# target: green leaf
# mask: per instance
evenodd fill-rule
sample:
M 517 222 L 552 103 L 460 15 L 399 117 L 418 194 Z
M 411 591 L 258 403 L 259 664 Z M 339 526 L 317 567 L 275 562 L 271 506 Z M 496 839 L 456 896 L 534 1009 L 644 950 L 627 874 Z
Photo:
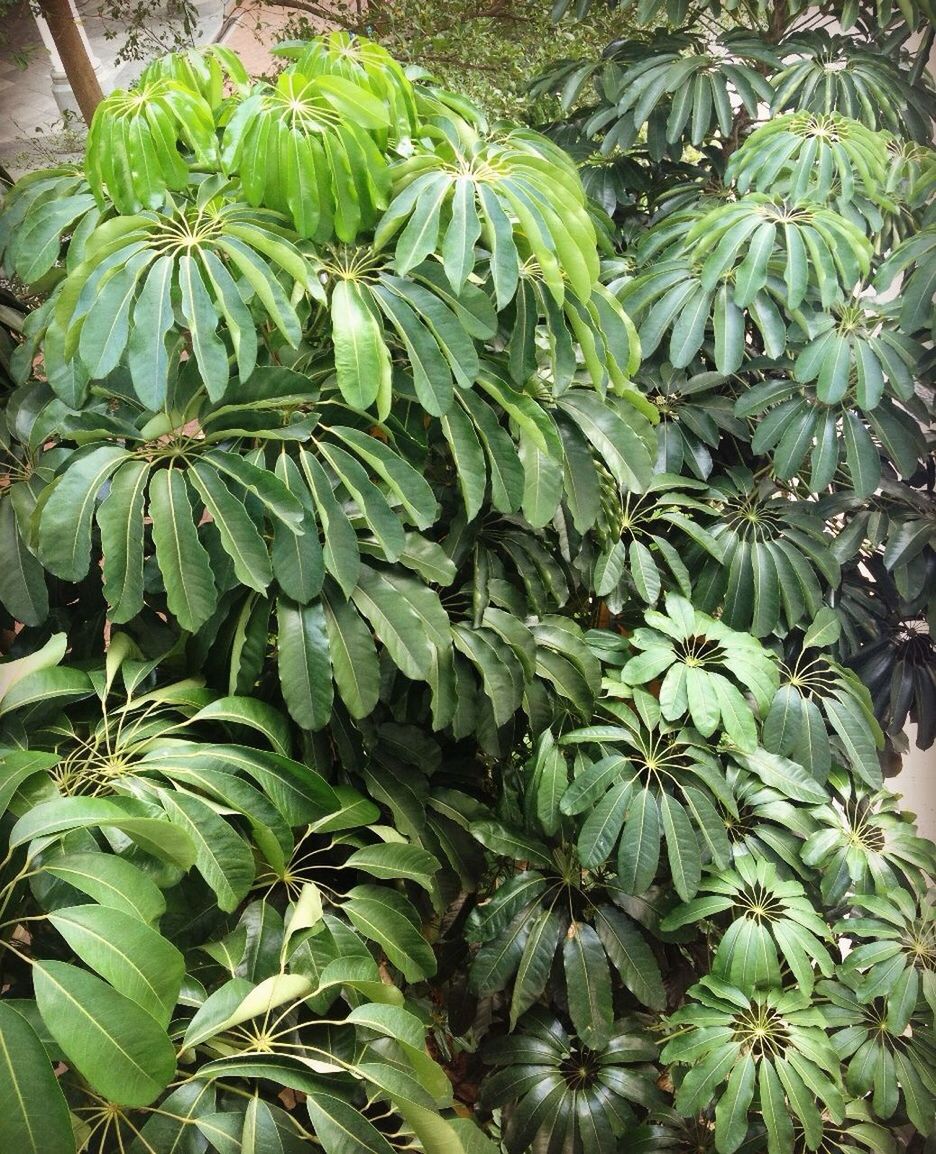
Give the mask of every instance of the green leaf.
M 622 829 L 632 789 L 632 782 L 626 781 L 613 786 L 593 808 L 582 825 L 578 840 L 579 859 L 585 868 L 596 868 L 606 860 Z
M 146 1106 L 155 1100 L 173 1078 L 176 1068 L 175 1050 L 167 1035 L 150 1015 L 98 978 L 69 964 L 53 961 L 35 961 L 32 971 L 36 998 L 43 1021 L 67 1057 L 97 1092 L 109 1101 L 127 1106 Z
M 299 606 L 283 597 L 277 599 L 278 647 L 278 672 L 285 702 L 293 719 L 303 728 L 314 731 L 322 728 L 331 718 L 333 694 L 328 636 L 326 631 L 325 614 L 321 603 Z
M 165 912 L 166 904 L 161 890 L 141 868 L 115 855 L 96 852 L 70 853 L 51 859 L 44 867 L 45 871 L 60 879 L 89 896 L 101 905 L 139 918 L 146 922 L 154 922 Z
M 675 1103 L 677 1110 L 686 1117 L 695 1115 L 709 1104 L 717 1089 L 727 1077 L 736 1064 L 740 1049 L 740 1043 L 733 1042 L 720 1045 L 688 1070 L 677 1091 Z
M 384 494 L 370 479 L 366 471 L 357 459 L 337 445 L 322 444 L 319 451 L 333 469 L 337 479 L 353 500 L 377 541 L 383 558 L 390 562 L 398 560 L 405 546 L 405 535 L 400 518 L 391 507 Z
M 498 511 L 506 513 L 515 512 L 520 506 L 523 498 L 524 480 L 522 465 L 512 438 L 499 423 L 497 417 L 491 407 L 473 392 L 459 393 L 458 401 L 467 409 L 487 457 L 491 486 L 491 501 Z
M 839 692 L 836 696 L 828 696 L 823 699 L 823 707 L 829 722 L 840 740 L 854 772 L 873 789 L 881 789 L 882 777 L 875 739 L 859 706 L 851 698 Z
M 531 908 L 527 906 L 521 910 L 497 937 L 483 945 L 471 963 L 470 974 L 470 989 L 482 996 L 499 992 L 504 989 L 519 966 L 532 923 Z
M 518 1020 L 527 1009 L 537 1001 L 545 988 L 551 969 L 563 922 L 553 909 L 542 909 L 531 922 L 517 970 L 510 1006 L 510 1029 L 514 1029 Z
M 363 885 L 352 888 L 342 908 L 354 927 L 362 934 L 379 945 L 389 959 L 403 974 L 407 981 L 418 981 L 433 975 L 436 970 L 436 961 L 432 950 L 419 931 L 415 910 L 402 895 L 390 889 L 369 885 Z
M 258 1017 L 265 1018 L 273 1009 L 300 1002 L 312 992 L 313 986 L 310 978 L 303 975 L 278 972 L 254 985 L 250 982 L 236 979 L 217 990 L 202 1004 L 190 1023 L 183 1042 L 183 1048 L 193 1047 L 200 1042 L 224 1033 L 236 1026 Z
M 777 229 L 776 223 L 768 220 L 758 226 L 749 243 L 747 254 L 735 272 L 735 303 L 741 307 L 749 305 L 757 293 L 766 283 L 768 262 L 773 252 Z
M 420 403 L 431 416 L 441 417 L 451 408 L 453 399 L 453 381 L 450 367 L 434 335 L 408 303 L 384 286 L 379 284 L 372 288 L 381 308 L 392 324 L 404 345 L 413 375 L 413 383 Z
M 679 906 L 664 918 L 660 924 L 661 930 L 668 933 L 679 929 L 683 926 L 712 916 L 731 908 L 732 904 L 732 898 L 725 896 L 702 896 Z
M 342 426 L 332 426 L 331 432 L 341 440 L 381 478 L 403 506 L 412 524 L 421 529 L 426 529 L 436 521 L 438 505 L 431 486 L 422 474 L 392 448 L 381 441 L 377 436 L 367 435 L 356 429 Z
M 737 372 L 743 362 L 744 354 L 744 313 L 733 301 L 729 285 L 725 283 L 716 291 L 713 316 L 715 363 L 718 372 L 726 374 Z
M 661 792 L 659 804 L 663 831 L 666 839 L 669 864 L 674 887 L 684 901 L 690 900 L 698 889 L 701 879 L 701 857 L 696 836 L 684 807 L 666 792 Z
M 122 465 L 112 479 L 109 493 L 97 509 L 97 520 L 101 534 L 101 547 L 103 554 L 104 594 L 110 608 L 108 616 L 111 621 L 118 624 L 132 620 L 142 609 L 143 599 L 144 525 L 144 498 L 150 467 L 146 461 L 129 461 Z
M 316 86 L 343 117 L 365 129 L 375 130 L 388 127 L 391 122 L 385 100 L 377 96 L 361 84 L 339 75 L 321 74 L 316 77 Z
M 552 868 L 553 862 L 550 853 L 544 844 L 495 821 L 484 820 L 472 823 L 471 828 L 472 835 L 493 853 L 507 857 L 517 861 L 523 861 L 548 868 Z
M 393 1148 L 383 1136 L 361 1113 L 358 1109 L 339 1098 L 320 1091 L 306 1095 L 306 1106 L 315 1134 L 327 1154 L 393 1154 Z
M 640 541 L 632 539 L 628 547 L 628 553 L 631 573 L 638 594 L 645 603 L 653 605 L 657 600 L 661 590 L 661 580 L 658 568 L 649 549 Z
M 565 758 L 551 743 L 548 748 L 542 749 L 538 755 L 534 779 L 535 808 L 537 817 L 543 830 L 551 836 L 555 835 L 560 825 L 560 803 L 568 781 L 568 772 Z M 489 614 L 498 612 L 489 609 L 484 616 L 487 620 Z
M 47 588 L 42 565 L 27 547 L 18 527 L 13 501 L 8 497 L 0 502 L 0 539 L 6 560 L 0 568 L 0 600 L 14 619 L 26 625 L 40 625 L 47 617 L 49 608 Z
M 195 847 L 195 866 L 215 893 L 220 908 L 226 912 L 232 912 L 248 892 L 255 876 L 255 864 L 249 845 L 206 803 L 188 794 L 160 789 L 159 796 L 171 822 L 186 833 Z
M 326 595 L 323 600 L 326 632 L 335 681 L 340 697 L 353 718 L 367 717 L 377 703 L 380 687 L 380 671 L 376 649 L 369 630 L 351 603 Z
M 288 756 L 292 744 L 289 724 L 281 712 L 265 702 L 248 697 L 237 695 L 217 698 L 201 708 L 190 718 L 191 722 L 208 721 L 221 721 L 248 728 L 263 735 L 277 752 Z
M 361 567 L 360 553 L 355 532 L 346 514 L 336 499 L 326 473 L 316 458 L 310 453 L 300 450 L 300 464 L 307 479 L 320 521 L 324 540 L 323 551 L 325 568 L 336 580 L 346 598 L 350 596 L 358 581 Z
M 787 1154 L 793 1144 L 793 1128 L 791 1115 L 786 1103 L 783 1089 L 771 1062 L 765 1060 L 759 1064 L 758 1077 L 758 1085 L 760 1108 L 767 1131 L 768 1154 Z
M 74 1154 L 75 1144 L 68 1107 L 44 1046 L 26 1019 L 9 1006 L 0 1002 L 0 1081 L 4 1086 L 4 1108 L 0 1113 L 0 1145 L 5 1150 L 26 1154 Z
M 689 365 L 703 343 L 707 322 L 712 310 L 713 294 L 698 285 L 685 301 L 673 326 L 669 346 L 670 360 L 674 367 L 681 368 Z
M 461 292 L 474 264 L 474 248 L 481 234 L 481 226 L 474 198 L 474 183 L 469 177 L 461 176 L 455 179 L 450 222 L 446 230 L 442 248 L 443 268 L 456 295 Z
M 560 407 L 574 419 L 585 436 L 604 460 L 613 477 L 625 491 L 641 492 L 650 485 L 652 478 L 652 465 L 647 447 L 634 429 L 613 409 L 597 395 L 577 390 L 564 395 L 560 400 Z
M 598 935 L 591 926 L 583 922 L 572 922 L 563 946 L 563 956 L 569 1012 L 578 1035 L 587 1047 L 600 1050 L 610 1039 L 613 1020 L 613 1007 L 610 974 L 606 955 Z
M 178 280 L 181 296 L 181 310 L 191 335 L 192 351 L 205 387 L 211 400 L 216 401 L 223 395 L 227 387 L 229 376 L 228 354 L 223 341 L 217 333 L 219 317 L 204 282 L 200 268 L 192 256 L 184 254 L 178 257 Z
M 163 406 L 167 395 L 169 367 L 169 356 L 166 344 L 166 335 L 174 326 L 171 292 L 175 266 L 172 257 L 166 255 L 157 257 L 150 268 L 135 303 L 129 334 L 127 363 L 136 393 L 147 409 L 158 412 Z
M 412 214 L 396 241 L 394 257 L 394 266 L 401 277 L 437 250 L 441 208 L 452 189 L 452 182 L 442 175 L 426 187 L 417 200 Z
M 595 914 L 595 928 L 608 956 L 626 986 L 642 1004 L 652 1009 L 660 1010 L 666 1005 L 666 996 L 658 963 L 645 939 L 638 928 L 624 913 L 609 905 L 597 907 Z
M 865 426 L 856 414 L 847 409 L 843 415 L 843 433 L 847 466 L 856 497 L 866 498 L 872 495 L 880 482 L 881 472 L 880 457 Z
M 468 520 L 473 520 L 477 515 L 483 502 L 487 484 L 487 474 L 482 447 L 471 421 L 461 408 L 456 405 L 441 419 L 442 429 L 451 450 L 456 469 L 457 480 L 462 496 Z
M 91 525 L 96 496 L 107 479 L 129 455 L 125 449 L 106 444 L 80 458 L 68 467 L 42 508 L 38 539 L 39 556 L 44 566 L 57 576 L 70 581 L 80 581 L 86 574 L 90 565 Z
M 727 1086 L 716 1107 L 716 1147 L 720 1154 L 733 1154 L 744 1142 L 748 1129 L 748 1113 L 754 1092 L 757 1067 L 752 1054 L 748 1051 L 729 1074 Z
M 521 437 L 519 456 L 524 470 L 524 491 L 522 501 L 522 509 L 529 524 L 535 528 L 541 528 L 549 524 L 556 512 L 563 493 L 563 477 L 561 465 L 540 450 L 525 437 Z
M 38 625 L 43 623 L 48 615 L 48 595 L 43 567 L 32 553 L 25 540 L 25 532 L 21 531 L 22 517 L 17 517 L 17 497 L 29 492 L 26 482 L 14 482 L 7 488 L 6 499 L 0 502 L 0 540 L 6 560 L 0 567 L 0 600 L 14 620 L 26 625 Z
M 722 725 L 727 735 L 740 751 L 749 752 L 757 747 L 757 733 L 755 719 L 748 704 L 735 685 L 719 674 L 710 674 L 708 680 L 716 695 Z
M 10 848 L 42 838 L 50 838 L 72 830 L 102 827 L 119 829 L 138 844 L 142 849 L 156 857 L 186 870 L 194 864 L 195 852 L 193 841 L 181 830 L 174 829 L 163 820 L 141 815 L 141 810 L 129 799 L 112 799 L 88 797 L 65 797 L 43 802 L 33 806 L 14 826 L 10 833 Z
M 58 909 L 48 915 L 50 922 L 66 940 L 76 954 L 119 992 L 146 1011 L 163 1027 L 167 1027 L 177 1002 L 185 967 L 183 955 L 161 935 L 137 918 L 118 909 L 90 904 Z
M 759 777 L 764 784 L 779 791 L 793 800 L 807 804 L 820 805 L 829 800 L 826 791 L 810 772 L 797 763 L 763 750 L 755 750 L 742 755 L 735 755 L 736 759 L 744 766 Z M 796 694 L 795 690 L 790 689 L 791 693 Z M 781 692 L 785 689 L 790 687 L 782 687 Z
M 212 1148 L 220 1154 L 242 1154 L 241 1138 L 243 1131 L 243 1111 L 222 1111 L 207 1113 L 192 1120 L 200 1134 L 210 1141 Z
M 786 1058 L 778 1058 L 775 1062 L 775 1069 L 786 1092 L 788 1100 L 788 1110 L 802 1122 L 805 1139 L 809 1146 L 817 1148 L 821 1140 L 824 1125 L 816 1101 L 822 1101 L 831 1118 L 842 1118 L 841 1107 L 832 1100 L 832 1094 L 837 1094 L 834 1083 L 822 1076 L 811 1061 L 804 1061 L 796 1049 L 792 1049 Z M 824 1096 L 819 1088 L 825 1085 L 830 1087 L 831 1093 Z M 804 1077 L 803 1072 L 807 1067 L 813 1077 Z
M 0 814 L 5 813 L 11 801 L 22 784 L 35 775 L 47 773 L 58 764 L 59 758 L 53 754 L 12 749 L 0 751 Z
M 22 677 L 16 676 L 11 688 L 3 692 L 0 714 L 8 713 L 36 704 L 48 704 L 57 700 L 60 705 L 89 696 L 93 692 L 90 680 L 82 670 L 68 667 L 60 668 L 39 669 Z M 12 667 L 18 665 L 18 660 L 0 667 L 0 676 L 5 673 L 13 674 Z
M 151 250 L 136 251 L 117 272 L 106 281 L 95 297 L 81 327 L 78 348 L 80 359 L 92 379 L 103 379 L 112 372 L 120 360 L 128 340 L 130 307 L 136 294 L 138 281 L 144 270 L 154 260 L 155 252 Z
M 429 852 L 417 846 L 391 842 L 364 847 L 352 854 L 345 863 L 345 867 L 364 871 L 375 877 L 388 880 L 403 879 L 412 881 L 431 893 L 435 876 L 441 868 L 436 858 Z
M 381 324 L 368 304 L 363 287 L 350 280 L 337 280 L 331 296 L 331 317 L 337 382 L 343 397 L 352 408 L 365 411 L 381 396 L 389 397 L 391 364 L 389 351 L 384 341 Z
M 686 672 L 686 688 L 688 700 L 688 709 L 694 725 L 702 735 L 708 737 L 712 735 L 717 727 L 720 719 L 720 709 L 718 697 L 710 674 L 700 667 L 687 665 Z
M 803 639 L 802 645 L 803 649 L 815 648 L 824 649 L 833 646 L 838 640 L 841 634 L 841 623 L 836 610 L 829 606 L 824 606 L 816 615 L 806 630 Z
M 423 622 L 415 610 L 399 592 L 381 573 L 367 567 L 362 567 L 357 587 L 352 595 L 355 606 L 369 621 L 394 662 L 404 675 L 415 680 L 427 680 L 430 672 L 431 656 L 430 645 Z
M 272 568 L 266 546 L 244 504 L 230 491 L 214 469 L 202 462 L 196 461 L 188 471 L 188 479 L 201 498 L 219 533 L 225 553 L 231 558 L 236 576 L 241 583 L 263 594 L 273 577 Z
M 301 335 L 301 328 L 295 311 L 269 263 L 257 255 L 254 250 L 235 236 L 224 236 L 217 241 L 217 248 L 226 255 L 248 283 L 289 345 L 294 348 L 298 346 Z M 252 230 L 252 239 L 257 230 Z
M 320 593 L 324 576 L 323 553 L 309 495 L 296 464 L 284 451 L 278 456 L 275 469 L 277 476 L 307 509 L 300 525 L 301 534 L 294 533 L 281 522 L 275 524 L 271 552 L 273 572 L 283 592 L 298 604 L 307 604 Z
M 215 610 L 217 597 L 208 554 L 198 537 L 184 477 L 178 470 L 171 467 L 155 472 L 149 486 L 149 510 L 152 521 L 152 532 L 158 564 L 164 580 L 169 608 L 183 629 L 194 632 L 204 624 Z
M 523 679 L 522 668 L 512 649 L 492 630 L 481 628 L 473 629 L 466 625 L 453 626 L 452 635 L 456 647 L 476 668 L 481 676 L 485 695 L 490 704 L 496 726 L 505 725 L 520 705 L 523 689 Z
M 649 790 L 644 789 L 635 793 L 632 798 L 618 852 L 618 880 L 625 893 L 637 895 L 645 893 L 653 882 L 659 860 L 660 846 L 660 822 L 659 809 L 656 799 Z

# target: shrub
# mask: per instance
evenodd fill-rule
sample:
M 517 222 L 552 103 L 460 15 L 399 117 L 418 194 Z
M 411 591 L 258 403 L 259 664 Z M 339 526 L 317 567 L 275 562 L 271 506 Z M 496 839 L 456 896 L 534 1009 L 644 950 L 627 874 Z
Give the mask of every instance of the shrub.
M 774 394 L 733 412 L 725 394 L 784 375 L 757 343 L 784 302 L 774 265 L 798 290 L 797 315 L 851 305 L 852 277 L 881 259 L 854 217 L 816 200 L 788 226 L 761 192 L 742 194 L 737 220 L 680 209 L 646 232 L 650 267 L 636 280 L 616 253 L 613 221 L 588 199 L 572 158 L 549 138 L 519 125 L 492 132 L 471 102 L 409 76 L 379 45 L 338 33 L 282 49 L 288 65 L 274 83 L 252 83 L 224 48 L 163 58 L 97 110 L 83 168 L 33 173 L 8 192 L 0 219 L 2 261 L 42 300 L 22 324 L 4 408 L 3 599 L 11 637 L 0 699 L 3 834 L 0 1034 L 15 1105 L 0 1118 L 3 1143 L 52 1152 L 291 1151 L 315 1141 L 330 1154 L 417 1148 L 432 1154 L 627 1148 L 880 1146 L 889 1126 L 925 1131 L 932 1112 L 933 921 L 926 895 L 936 856 L 884 789 L 877 754 L 884 740 L 869 691 L 843 661 L 860 619 L 837 609 L 848 552 L 823 538 L 827 517 L 844 528 L 867 512 L 869 455 L 854 448 L 867 409 L 858 401 L 843 418 L 847 472 L 818 484 L 762 463 Z M 716 294 L 747 334 L 735 369 L 714 369 L 707 325 Z M 906 359 L 874 329 L 868 340 L 834 336 L 870 382 Z M 675 367 L 654 353 L 671 325 L 686 353 Z M 873 147 L 857 131 L 842 164 Z M 919 411 L 898 381 L 894 408 Z M 692 236 L 718 257 L 691 258 Z

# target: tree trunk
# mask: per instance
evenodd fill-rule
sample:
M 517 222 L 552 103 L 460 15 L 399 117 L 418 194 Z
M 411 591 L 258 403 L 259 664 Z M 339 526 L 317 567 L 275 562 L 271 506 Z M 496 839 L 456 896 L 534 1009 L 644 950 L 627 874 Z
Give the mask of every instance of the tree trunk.
M 84 120 L 90 125 L 95 108 L 103 99 L 103 93 L 76 23 L 70 0 L 39 0 L 40 9 L 47 23 L 67 77 Z

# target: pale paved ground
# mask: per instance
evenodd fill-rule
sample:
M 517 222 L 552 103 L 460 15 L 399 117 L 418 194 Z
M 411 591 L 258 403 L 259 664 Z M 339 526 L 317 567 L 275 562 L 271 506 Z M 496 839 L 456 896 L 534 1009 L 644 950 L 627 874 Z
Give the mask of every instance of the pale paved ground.
M 290 16 L 289 10 L 267 4 L 259 4 L 249 1 L 230 8 L 226 29 L 221 39 L 224 44 L 237 51 L 251 76 L 263 76 L 280 67 L 282 63 L 270 54 L 269 48 L 283 37 L 283 30 Z

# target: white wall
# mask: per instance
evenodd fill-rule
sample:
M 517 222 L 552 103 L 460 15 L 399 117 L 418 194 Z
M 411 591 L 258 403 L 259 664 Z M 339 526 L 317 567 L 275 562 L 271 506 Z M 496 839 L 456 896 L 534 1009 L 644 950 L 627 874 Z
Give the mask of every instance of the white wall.
M 910 749 L 900 773 L 886 782 L 887 786 L 895 792 L 903 794 L 903 807 L 917 814 L 919 831 L 923 835 L 936 841 L 936 745 L 924 752 L 914 746 L 915 727 L 909 726 Z

